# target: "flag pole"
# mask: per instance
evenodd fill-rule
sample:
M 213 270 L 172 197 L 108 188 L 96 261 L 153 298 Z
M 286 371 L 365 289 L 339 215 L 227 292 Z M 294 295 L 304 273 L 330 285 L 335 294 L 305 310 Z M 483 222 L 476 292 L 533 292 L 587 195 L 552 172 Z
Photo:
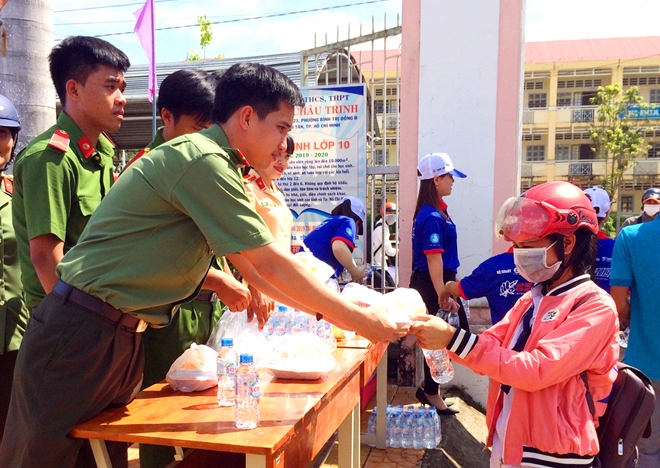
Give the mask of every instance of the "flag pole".
M 150 4 L 152 23 L 151 24 L 151 38 L 152 46 L 151 50 L 152 54 L 151 61 L 153 68 L 153 73 L 154 85 L 153 90 L 149 90 L 152 94 L 152 139 L 154 139 L 156 135 L 157 129 L 157 105 L 156 94 L 157 82 L 156 59 L 155 36 L 155 12 L 154 1 L 151 1 Z

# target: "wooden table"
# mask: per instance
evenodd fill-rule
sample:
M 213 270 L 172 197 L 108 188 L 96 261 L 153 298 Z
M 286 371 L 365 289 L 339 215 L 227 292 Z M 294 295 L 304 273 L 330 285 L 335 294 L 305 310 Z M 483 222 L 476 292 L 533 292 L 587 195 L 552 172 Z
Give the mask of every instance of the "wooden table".
M 359 394 L 361 367 L 368 355 L 367 349 L 338 348 L 334 353 L 337 365 L 334 370 L 316 381 L 290 380 L 275 379 L 261 372 L 260 424 L 256 429 L 244 431 L 234 428 L 234 407 L 221 408 L 217 405 L 216 388 L 194 393 L 175 392 L 165 383 L 156 384 L 143 391 L 126 407 L 107 410 L 90 420 L 76 426 L 69 434 L 74 437 L 90 439 L 98 467 L 111 467 L 104 441 L 122 441 L 246 454 L 246 468 L 305 467 L 318 453 L 335 431 L 339 428 L 339 467 L 358 468 L 360 459 L 359 434 Z
M 373 343 L 357 334 L 352 340 L 339 340 L 337 343 L 338 348 L 347 349 L 367 349 L 367 354 L 360 367 L 360 388 L 366 387 L 375 369 L 377 378 L 376 397 L 377 416 L 376 425 L 376 434 L 361 434 L 361 442 L 370 445 L 374 445 L 378 448 L 382 449 L 386 449 L 386 419 L 387 397 L 387 351 L 389 343 L 385 342 Z

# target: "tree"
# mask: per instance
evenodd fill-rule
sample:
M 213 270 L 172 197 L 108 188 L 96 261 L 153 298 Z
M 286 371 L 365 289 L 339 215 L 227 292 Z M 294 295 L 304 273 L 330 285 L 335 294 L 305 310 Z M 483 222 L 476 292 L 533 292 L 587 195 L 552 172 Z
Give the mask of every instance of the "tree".
M 200 46 L 202 47 L 204 54 L 204 60 L 206 57 L 206 48 L 212 41 L 213 34 L 211 22 L 207 19 L 206 15 L 197 17 L 197 21 L 200 26 Z
M 618 213 L 619 206 L 617 202 L 619 193 L 625 172 L 636 164 L 636 158 L 645 156 L 650 146 L 645 142 L 645 133 L 647 129 L 643 124 L 648 124 L 648 119 L 644 117 L 650 105 L 644 103 L 637 87 L 632 87 L 622 92 L 620 84 L 614 84 L 599 88 L 596 96 L 590 99 L 591 103 L 597 105 L 596 118 L 590 129 L 590 135 L 594 145 L 593 149 L 598 157 L 606 159 L 606 171 L 602 184 L 616 205 L 615 213 Z

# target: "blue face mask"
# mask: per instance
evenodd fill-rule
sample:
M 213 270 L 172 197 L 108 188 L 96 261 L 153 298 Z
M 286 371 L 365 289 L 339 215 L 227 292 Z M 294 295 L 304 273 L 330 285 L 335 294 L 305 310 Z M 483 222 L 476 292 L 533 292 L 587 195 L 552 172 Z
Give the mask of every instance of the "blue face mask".
M 559 261 L 549 267 L 547 264 L 547 252 L 556 242 L 547 247 L 533 248 L 513 248 L 514 258 L 514 262 L 519 273 L 528 281 L 534 283 L 540 283 L 551 279 L 558 270 L 562 262 Z

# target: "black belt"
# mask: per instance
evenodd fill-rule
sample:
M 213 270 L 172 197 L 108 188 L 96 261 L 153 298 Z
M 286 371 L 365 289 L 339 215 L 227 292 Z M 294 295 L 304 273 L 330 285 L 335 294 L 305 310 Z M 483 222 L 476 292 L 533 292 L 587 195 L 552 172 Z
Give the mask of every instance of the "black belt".
M 148 324 L 142 320 L 118 310 L 109 304 L 78 289 L 60 280 L 53 289 L 54 292 L 63 297 L 66 301 L 74 303 L 81 307 L 97 314 L 113 323 L 123 327 L 130 331 L 138 333 L 144 331 Z
M 215 303 L 218 299 L 218 298 L 217 294 L 213 291 L 207 291 L 203 290 L 196 296 L 194 300 Z

